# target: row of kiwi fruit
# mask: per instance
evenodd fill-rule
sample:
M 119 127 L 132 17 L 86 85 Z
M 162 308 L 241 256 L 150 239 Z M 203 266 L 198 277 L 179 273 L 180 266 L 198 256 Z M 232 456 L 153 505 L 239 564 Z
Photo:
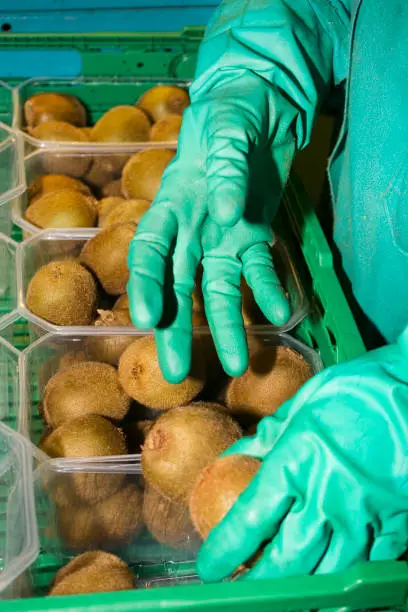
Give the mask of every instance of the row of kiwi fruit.
M 134 105 L 119 105 L 111 108 L 99 118 L 92 127 L 89 123 L 87 109 L 78 97 L 69 94 L 53 92 L 38 93 L 27 99 L 24 105 L 24 118 L 27 132 L 37 140 L 56 142 L 103 143 L 127 143 L 153 141 L 176 141 L 180 130 L 182 114 L 190 102 L 188 93 L 185 89 L 172 85 L 158 85 L 149 89 L 139 97 Z
M 25 219 L 33 225 L 41 229 L 54 228 L 75 228 L 106 227 L 125 222 L 133 222 L 137 224 L 148 209 L 158 190 L 163 172 L 175 155 L 175 151 L 168 149 L 152 149 L 138 152 L 132 155 L 107 155 L 43 153 L 42 165 L 46 171 L 29 184 L 26 197 Z
M 117 367 L 103 361 L 106 352 L 89 337 L 84 340 L 79 350 L 55 358 L 51 364 L 44 363 L 45 378 L 39 411 L 46 426 L 39 446 L 49 456 L 73 459 L 99 457 L 103 465 L 105 457 L 141 452 L 143 482 L 136 482 L 135 476 L 119 470 L 75 471 L 53 478 L 44 476 L 44 487 L 53 502 L 57 535 L 71 555 L 100 550 L 121 551 L 146 532 L 159 544 L 171 549 L 196 550 L 200 542 L 221 519 L 258 470 L 258 460 L 239 456 L 216 458 L 243 435 L 249 435 L 262 417 L 272 413 L 312 375 L 311 367 L 298 352 L 287 346 L 264 344 L 254 336 L 249 338 L 250 366 L 242 377 L 229 379 L 224 375 L 206 336 L 195 338 L 192 369 L 186 380 L 178 384 L 170 384 L 163 377 L 159 367 L 154 337 L 148 335 L 141 337 L 126 337 L 126 348 L 122 345 Z M 71 578 L 64 592 L 63 582 L 53 587 L 51 594 L 105 590 L 103 583 L 77 581 Z M 47 379 L 47 371 L 54 373 Z
M 110 225 L 85 242 L 78 255 L 78 243 L 70 241 L 58 243 L 59 257 L 39 267 L 32 277 L 28 284 L 25 297 L 26 306 L 33 314 L 55 325 L 68 326 L 128 327 L 132 325 L 126 288 L 129 278 L 129 272 L 127 261 L 129 246 L 137 227 L 136 223 L 129 221 Z M 256 303 L 252 291 L 242 278 L 241 288 L 243 321 L 246 325 L 265 324 L 266 320 Z M 199 272 L 197 276 L 197 282 L 192 296 L 193 324 L 197 326 L 207 326 Z M 109 361 L 115 364 L 116 360 L 115 353 Z M 116 207 L 110 214 L 115 214 Z

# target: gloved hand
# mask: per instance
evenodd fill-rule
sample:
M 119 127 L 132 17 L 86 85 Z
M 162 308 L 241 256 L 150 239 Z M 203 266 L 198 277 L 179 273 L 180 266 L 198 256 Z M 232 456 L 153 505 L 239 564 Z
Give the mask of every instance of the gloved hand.
M 265 245 L 273 239 L 269 227 L 288 176 L 295 150 L 302 148 L 308 143 L 320 100 L 332 80 L 334 67 L 342 66 L 341 79 L 345 70 L 347 23 L 349 16 L 341 0 L 325 1 L 295 0 L 275 1 L 243 0 L 222 2 L 207 30 L 206 37 L 200 48 L 196 78 L 190 91 L 192 105 L 184 113 L 177 157 L 166 171 L 157 198 L 140 224 L 129 254 L 130 281 L 128 287 L 133 323 L 141 329 L 155 328 L 159 359 L 165 377 L 173 383 L 182 380 L 189 371 L 191 348 L 191 297 L 197 264 L 204 251 L 207 314 L 224 368 L 231 374 L 241 374 L 248 362 L 239 310 L 237 289 L 241 267 L 261 308 L 272 323 L 282 324 L 289 315 Z M 163 300 L 165 284 L 173 288 L 173 295 Z M 239 221 L 243 223 L 234 233 L 228 234 L 227 229 Z M 228 306 L 228 293 L 234 305 Z M 218 233 L 213 221 L 222 228 Z
M 282 406 L 275 415 L 262 420 L 255 436 L 238 441 L 225 454 L 243 453 L 263 460 L 260 470 L 221 523 L 214 528 L 200 550 L 197 563 L 198 573 L 206 581 L 217 581 L 227 576 L 266 544 L 261 557 L 241 579 L 259 579 L 311 573 L 327 573 L 345 568 L 361 560 L 384 560 L 398 558 L 408 547 L 408 329 L 396 343 L 372 352 L 354 361 L 333 367 L 319 374 L 306 384 L 294 398 Z
M 268 246 L 273 240 L 270 223 L 276 211 L 289 170 L 294 151 L 294 140 L 288 125 L 289 105 L 257 77 L 245 74 L 238 84 L 212 91 L 204 100 L 194 103 L 185 111 L 176 160 L 166 169 L 159 192 L 150 210 L 143 216 L 129 251 L 130 280 L 128 287 L 133 322 L 141 329 L 156 327 L 156 339 L 160 364 L 166 378 L 172 382 L 180 381 L 189 373 L 192 329 L 192 293 L 198 264 L 203 254 L 205 274 L 203 288 L 207 318 L 214 334 L 221 361 L 229 375 L 241 375 L 247 366 L 247 348 L 241 312 L 240 280 L 242 271 L 262 311 L 273 324 L 280 325 L 290 317 L 290 310 L 273 267 Z M 232 228 L 216 224 L 209 215 L 209 208 L 220 221 L 234 221 L 246 202 L 248 206 L 243 215 Z M 275 120 L 269 125 L 268 114 L 273 106 Z

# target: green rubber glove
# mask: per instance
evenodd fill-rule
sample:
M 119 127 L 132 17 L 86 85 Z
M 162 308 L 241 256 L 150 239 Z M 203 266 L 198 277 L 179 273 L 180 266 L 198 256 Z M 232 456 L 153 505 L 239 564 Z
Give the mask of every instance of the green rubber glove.
M 190 370 L 192 327 L 192 293 L 198 264 L 204 255 L 205 278 L 203 286 L 207 318 L 214 334 L 221 362 L 229 375 L 241 375 L 247 367 L 247 349 L 241 310 L 240 280 L 242 272 L 253 291 L 258 305 L 272 324 L 281 325 L 290 317 L 290 310 L 273 267 L 268 245 L 274 241 L 270 223 L 277 209 L 288 174 L 295 147 L 294 140 L 286 121 L 277 118 L 270 131 L 263 129 L 270 108 L 276 107 L 276 115 L 290 116 L 287 102 L 281 99 L 277 108 L 279 97 L 257 77 L 246 75 L 240 83 L 212 91 L 205 100 L 194 104 L 186 110 L 181 131 L 177 158 L 165 171 L 159 192 L 151 208 L 143 217 L 129 251 L 130 280 L 128 287 L 133 322 L 141 329 L 156 327 L 156 339 L 160 364 L 166 379 L 178 383 Z M 248 205 L 243 215 L 233 227 L 217 225 L 208 214 L 212 194 L 216 194 L 222 205 L 229 201 L 238 201 L 238 194 Z M 246 91 L 245 99 L 237 100 L 238 92 Z
M 384 560 L 398 558 L 408 547 L 408 329 L 396 343 L 372 352 L 355 361 L 333 367 L 316 376 L 274 415 L 261 421 L 256 435 L 237 442 L 225 454 L 244 454 L 264 460 L 260 470 L 221 523 L 213 529 L 200 551 L 197 563 L 198 572 L 204 581 L 217 581 L 229 575 L 264 545 L 262 556 L 241 579 L 260 579 L 303 574 L 331 572 L 345 568 L 361 560 Z
M 290 317 L 266 247 L 273 239 L 270 226 L 290 170 L 295 150 L 307 146 L 320 101 L 332 82 L 334 65 L 341 65 L 345 47 L 347 13 L 340 0 L 331 3 L 321 0 L 316 4 L 307 0 L 238 0 L 222 2 L 209 26 L 199 54 L 196 78 L 190 90 L 192 105 L 184 113 L 177 157 L 165 172 L 160 190 L 150 210 L 143 218 L 129 252 L 130 281 L 128 287 L 133 324 L 142 329 L 155 328 L 160 365 L 166 378 L 173 383 L 182 380 L 190 369 L 192 333 L 191 295 L 198 263 L 204 254 L 204 287 L 207 315 L 224 369 L 231 375 L 240 375 L 247 366 L 247 355 L 239 304 L 238 287 L 242 271 L 253 291 L 260 307 L 273 324 L 282 324 Z

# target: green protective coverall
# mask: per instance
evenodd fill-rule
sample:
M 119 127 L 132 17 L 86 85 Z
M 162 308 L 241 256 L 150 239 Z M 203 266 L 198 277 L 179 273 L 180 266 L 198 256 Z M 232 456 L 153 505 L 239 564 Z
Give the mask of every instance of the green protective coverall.
M 329 166 L 335 219 L 334 236 L 358 303 L 389 344 L 359 359 L 327 369 L 307 383 L 297 395 L 261 423 L 255 436 L 238 441 L 227 453 L 245 453 L 262 459 L 261 469 L 222 522 L 209 535 L 198 556 L 198 571 L 204 580 L 221 580 L 263 546 L 262 555 L 242 580 L 339 570 L 360 560 L 398 558 L 408 547 L 408 285 L 408 5 L 404 0 L 224 0 L 216 12 L 201 47 L 196 78 L 191 89 L 192 106 L 185 112 L 177 157 L 166 172 L 156 200 L 140 224 L 129 253 L 131 311 L 135 324 L 143 328 L 154 326 L 161 368 L 167 378 L 176 383 L 189 371 L 191 346 L 191 296 L 197 264 L 202 258 L 204 303 L 208 320 L 223 367 L 231 375 L 240 375 L 247 367 L 247 350 L 240 308 L 240 278 L 243 273 L 265 315 L 277 325 L 288 319 L 289 311 L 267 248 L 273 238 L 270 228 L 296 150 L 307 146 L 319 106 L 333 84 L 345 87 L 346 99 L 343 127 Z M 169 315 L 163 288 L 168 279 L 168 258 L 172 259 L 173 315 Z

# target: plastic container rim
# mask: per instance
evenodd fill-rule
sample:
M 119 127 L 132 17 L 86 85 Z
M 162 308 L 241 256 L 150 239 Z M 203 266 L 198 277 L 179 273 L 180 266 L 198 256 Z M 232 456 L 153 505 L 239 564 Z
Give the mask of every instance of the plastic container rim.
M 89 228 L 72 230 L 56 229 L 46 229 L 32 235 L 17 246 L 16 255 L 17 279 L 17 311 L 30 322 L 36 325 L 45 331 L 68 335 L 85 332 L 91 330 L 94 335 L 110 335 L 124 332 L 127 328 L 121 327 L 105 327 L 97 329 L 93 325 L 83 326 L 61 326 L 48 322 L 34 314 L 26 307 L 23 272 L 24 266 L 24 252 L 28 245 L 43 240 L 88 240 L 100 232 L 102 228 Z M 296 267 L 289 257 L 289 251 L 283 238 L 275 236 L 272 246 L 276 245 L 284 253 L 285 263 L 296 285 L 296 292 L 300 299 L 300 305 L 287 322 L 281 326 L 263 325 L 247 326 L 269 331 L 273 330 L 274 334 L 286 333 L 295 328 L 305 317 L 309 310 L 309 304 L 301 283 Z M 128 334 L 142 335 L 151 330 L 135 330 L 128 328 Z M 208 326 L 203 326 L 204 330 Z

